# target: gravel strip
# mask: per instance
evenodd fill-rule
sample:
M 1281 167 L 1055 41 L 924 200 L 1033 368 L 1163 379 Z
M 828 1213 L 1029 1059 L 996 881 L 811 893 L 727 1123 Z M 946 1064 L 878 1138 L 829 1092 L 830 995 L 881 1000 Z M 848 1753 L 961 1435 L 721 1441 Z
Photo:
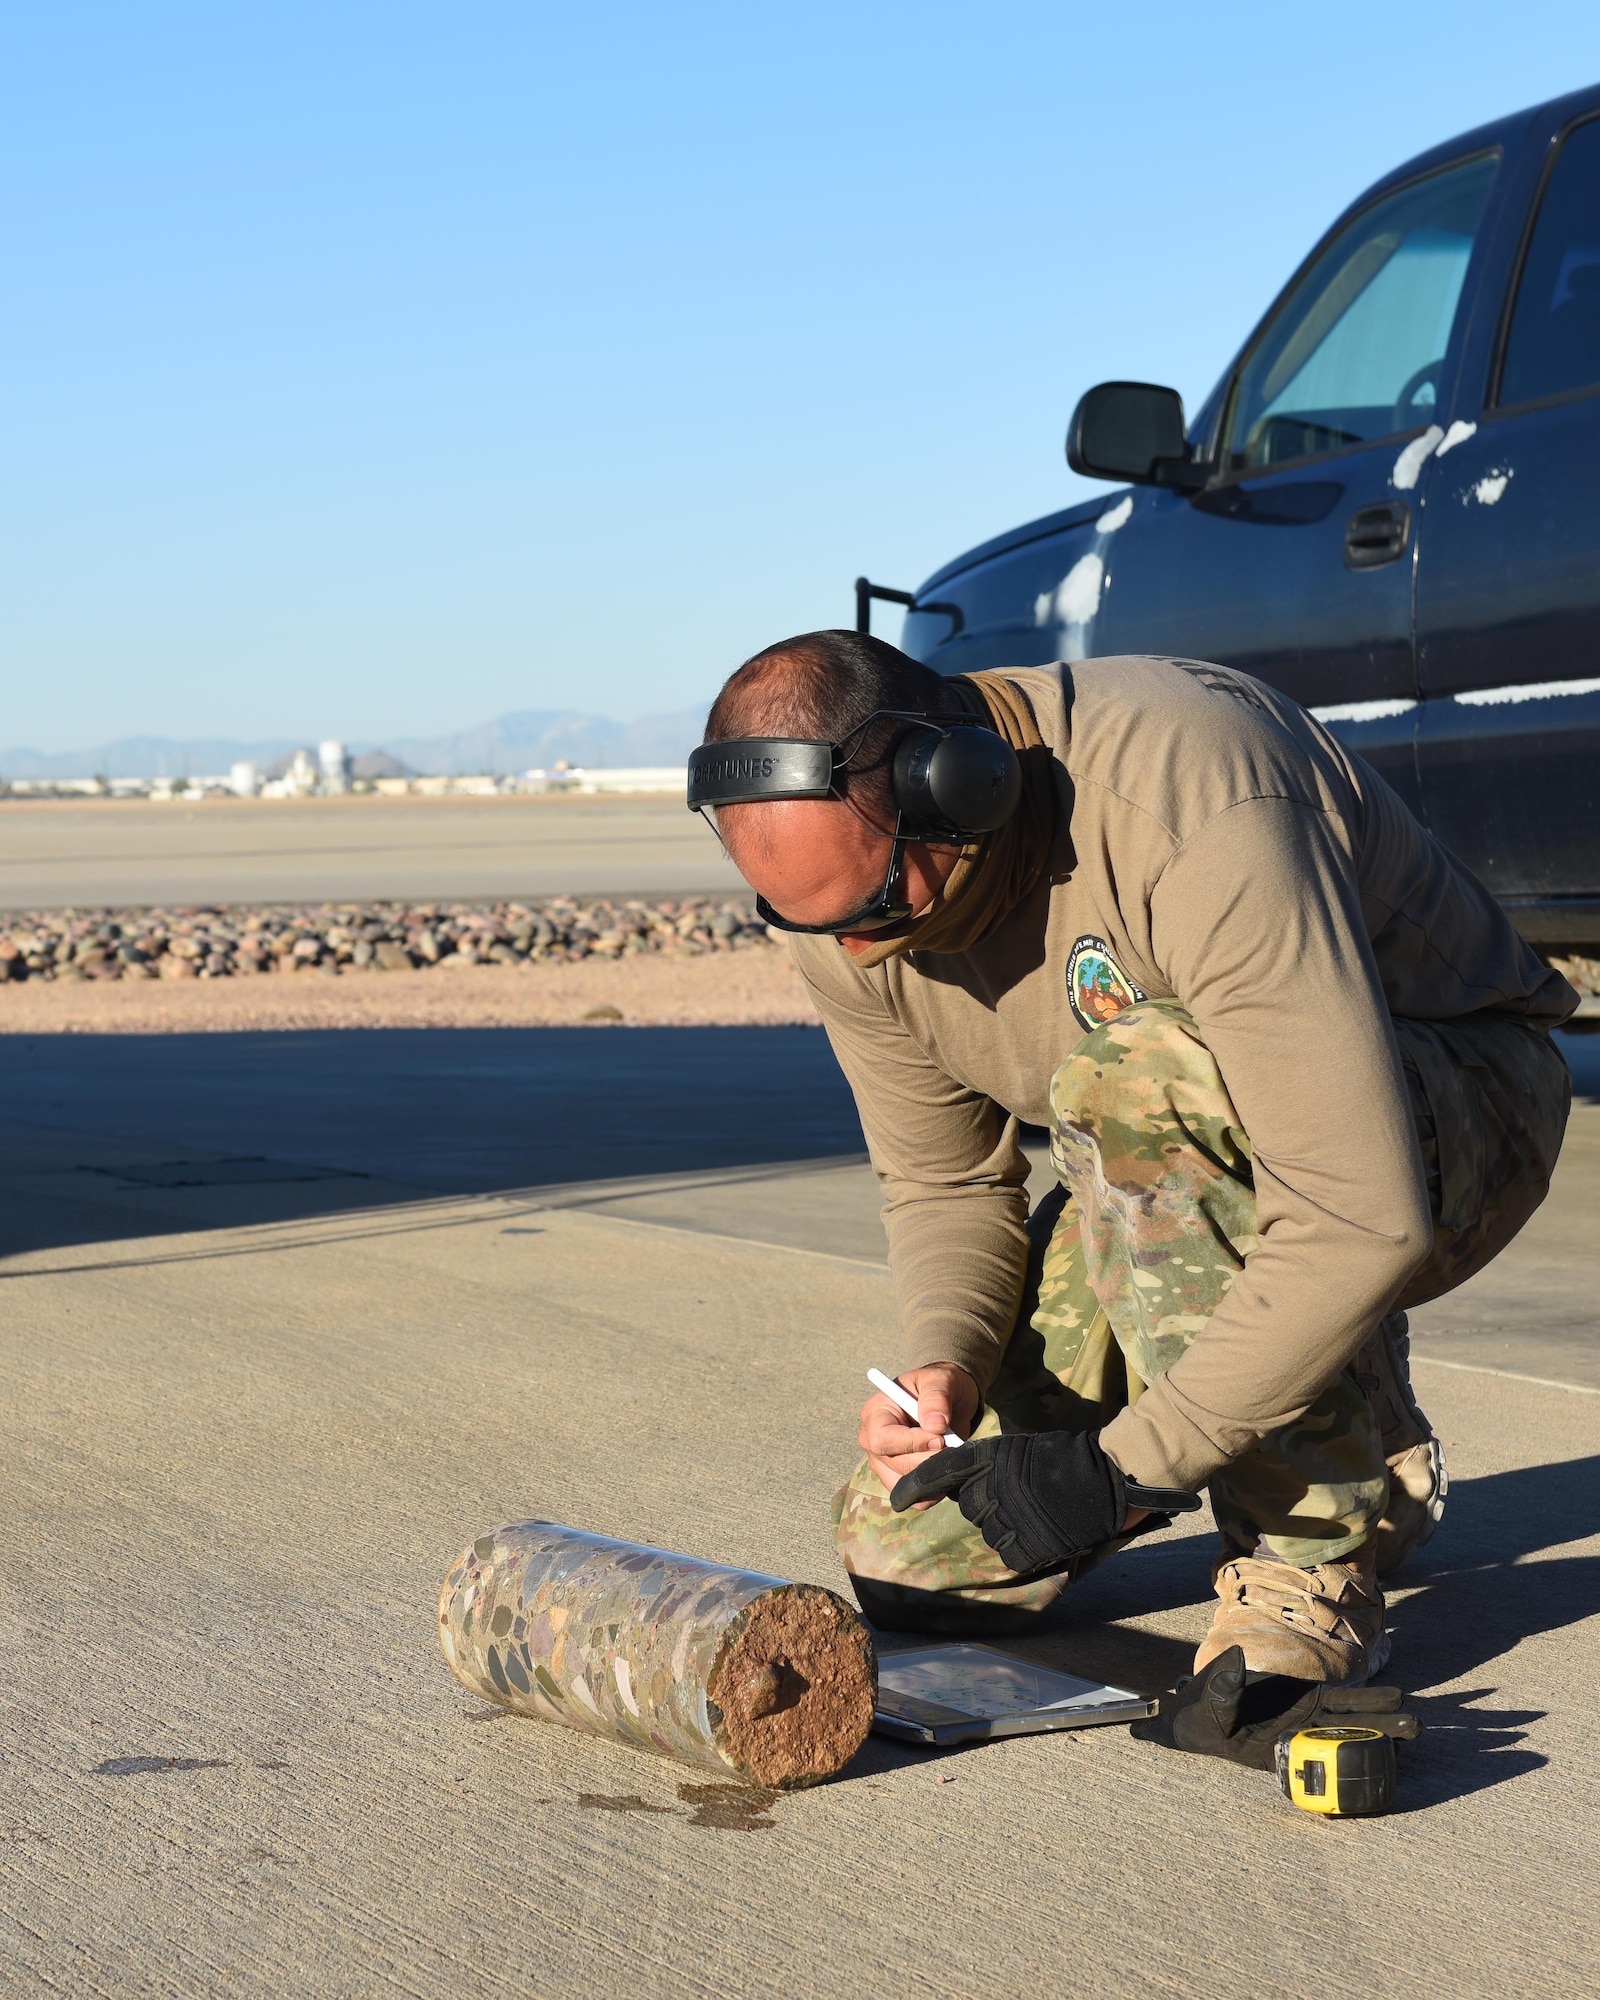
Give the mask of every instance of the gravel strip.
M 280 972 L 377 973 L 625 959 L 640 954 L 689 957 L 743 950 L 772 951 L 774 942 L 748 900 L 703 897 L 616 901 L 559 897 L 537 902 L 236 906 L 32 911 L 11 916 L 0 936 L 0 982 L 47 982 L 239 979 Z

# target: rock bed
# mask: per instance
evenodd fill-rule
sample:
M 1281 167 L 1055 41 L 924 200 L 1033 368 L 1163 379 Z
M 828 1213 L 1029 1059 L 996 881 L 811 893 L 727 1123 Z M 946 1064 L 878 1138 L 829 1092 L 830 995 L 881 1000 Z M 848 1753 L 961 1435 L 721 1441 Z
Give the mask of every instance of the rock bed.
M 1554 956 L 1549 960 L 1586 1000 L 1600 995 L 1600 958 L 1584 956 Z
M 612 900 L 561 897 L 529 902 L 233 906 L 28 912 L 0 919 L 0 980 L 212 979 L 311 971 L 329 975 L 482 965 L 515 968 L 533 963 L 620 958 L 642 953 L 682 957 L 772 947 L 772 936 L 747 903 L 708 897 Z

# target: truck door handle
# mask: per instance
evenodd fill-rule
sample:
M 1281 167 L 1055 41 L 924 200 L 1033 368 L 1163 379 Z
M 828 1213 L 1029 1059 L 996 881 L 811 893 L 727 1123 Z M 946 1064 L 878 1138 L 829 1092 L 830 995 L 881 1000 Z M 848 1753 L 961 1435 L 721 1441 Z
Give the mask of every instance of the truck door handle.
M 1408 504 L 1401 501 L 1386 501 L 1358 508 L 1347 522 L 1343 547 L 1344 564 L 1352 570 L 1370 569 L 1395 561 L 1406 551 L 1410 536 L 1411 516 Z

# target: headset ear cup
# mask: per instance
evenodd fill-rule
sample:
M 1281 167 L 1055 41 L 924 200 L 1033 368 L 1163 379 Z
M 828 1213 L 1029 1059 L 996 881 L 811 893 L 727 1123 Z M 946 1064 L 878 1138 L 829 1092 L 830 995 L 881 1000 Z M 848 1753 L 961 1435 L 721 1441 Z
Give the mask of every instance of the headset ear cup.
M 917 825 L 934 825 L 939 819 L 928 781 L 931 761 L 943 738 L 943 731 L 935 727 L 914 726 L 906 731 L 895 747 L 892 770 L 893 790 L 896 805 L 907 821 Z
M 936 832 L 978 834 L 994 831 L 1013 816 L 1021 800 L 1022 772 L 1016 753 L 997 732 L 977 726 L 956 725 L 946 729 L 922 728 L 909 731 L 896 750 L 893 771 L 896 801 L 907 819 Z

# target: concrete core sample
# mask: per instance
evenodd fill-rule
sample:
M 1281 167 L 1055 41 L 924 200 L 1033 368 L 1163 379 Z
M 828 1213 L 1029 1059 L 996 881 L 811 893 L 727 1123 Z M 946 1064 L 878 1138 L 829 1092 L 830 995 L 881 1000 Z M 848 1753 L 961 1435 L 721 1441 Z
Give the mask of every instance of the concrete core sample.
M 585 1732 L 723 1772 L 769 1789 L 788 1789 L 818 1783 L 836 1774 L 857 1752 L 871 1727 L 877 1687 L 876 1656 L 870 1633 L 857 1612 L 833 1592 L 534 1520 L 481 1535 L 448 1571 L 439 1602 L 440 1641 L 447 1663 L 464 1686 L 514 1712 L 560 1722 Z

